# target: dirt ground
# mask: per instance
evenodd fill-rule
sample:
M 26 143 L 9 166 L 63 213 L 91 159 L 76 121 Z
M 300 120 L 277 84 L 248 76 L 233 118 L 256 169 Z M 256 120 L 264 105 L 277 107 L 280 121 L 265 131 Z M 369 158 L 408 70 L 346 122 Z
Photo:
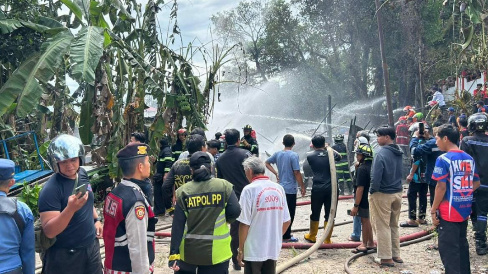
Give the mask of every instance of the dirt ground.
M 402 250 L 401 256 L 405 262 L 402 264 L 395 264 L 395 267 L 389 268 L 380 268 L 371 260 L 375 254 L 367 255 L 359 258 L 348 267 L 352 273 L 398 273 L 407 274 L 422 273 L 437 274 L 444 273 L 443 266 L 439 254 L 437 250 L 430 250 L 429 247 L 436 242 L 436 236 L 432 239 L 400 248 Z M 348 258 L 354 255 L 350 249 L 329 249 L 327 250 L 320 250 L 312 255 L 307 259 L 283 272 L 285 273 L 345 273 L 344 264 Z M 468 238 L 470 246 L 470 253 L 472 273 L 488 273 L 488 256 L 479 256 L 475 254 L 473 233 L 471 223 L 468 226 Z M 156 269 L 154 274 L 173 273 L 167 266 L 167 260 L 169 249 L 169 239 L 161 239 L 157 244 L 157 256 L 155 262 Z M 292 229 L 308 228 L 309 223 L 310 205 L 297 207 L 296 217 Z M 335 227 L 332 236 L 332 241 L 337 243 L 346 242 L 348 237 L 352 231 L 352 223 Z M 338 205 L 337 216 L 335 222 L 338 223 L 351 220 L 351 217 L 347 215 L 347 209 L 351 208 L 353 204 L 353 200 L 340 200 Z M 281 252 L 278 264 L 285 262 L 305 250 L 283 249 Z M 400 228 L 400 232 L 401 236 L 428 229 L 431 225 L 424 225 L 417 228 Z M 171 217 L 166 217 L 159 221 L 158 226 L 171 223 Z M 293 233 L 301 242 L 305 242 L 303 236 L 307 231 Z M 408 209 L 407 199 L 403 198 L 402 210 Z M 399 221 L 408 220 L 407 212 L 403 212 Z M 243 273 L 243 270 L 239 271 L 234 271 L 230 262 L 229 273 Z M 309 200 L 309 197 L 299 198 L 299 201 Z M 426 210 L 429 212 L 430 208 Z
M 411 274 L 422 273 L 437 274 L 444 273 L 443 266 L 438 251 L 429 249 L 429 247 L 436 242 L 436 236 L 432 239 L 407 246 L 401 248 L 401 256 L 405 262 L 401 264 L 397 264 L 391 268 L 380 268 L 371 260 L 375 254 L 363 256 L 352 262 L 349 268 L 352 273 L 394 273 Z M 345 273 L 344 266 L 347 259 L 352 256 L 351 249 L 328 249 L 318 251 L 305 260 L 283 272 L 286 273 Z M 478 256 L 475 251 L 472 227 L 469 222 L 468 229 L 468 239 L 470 247 L 471 269 L 473 274 L 479 274 L 488 273 L 488 256 Z M 167 266 L 169 251 L 169 238 L 157 239 L 155 266 L 155 274 L 173 273 Z M 310 205 L 297 207 L 295 220 L 292 229 L 309 228 Z M 352 231 L 352 223 L 335 227 L 332 236 L 332 241 L 336 243 L 346 242 Z M 337 212 L 336 223 L 353 220 L 346 212 L 353 206 L 353 200 L 339 200 Z M 305 250 L 282 249 L 278 264 L 285 262 Z M 400 228 L 401 236 L 428 229 L 431 225 L 425 225 L 417 228 Z M 161 227 L 172 223 L 172 217 L 164 217 L 159 220 L 157 227 Z M 302 238 L 306 231 L 292 233 L 302 242 L 307 242 Z M 403 198 L 402 210 L 408 209 L 407 199 Z M 408 220 L 407 212 L 402 212 L 400 221 Z M 243 271 L 234 271 L 230 262 L 229 273 L 243 273 Z M 311 197 L 299 198 L 299 201 L 309 200 Z M 36 265 L 41 266 L 39 258 Z M 323 224 L 323 212 L 320 223 Z M 103 257 L 104 251 L 102 247 L 101 252 Z M 429 207 L 426 212 L 431 212 Z M 162 231 L 170 231 L 170 228 Z

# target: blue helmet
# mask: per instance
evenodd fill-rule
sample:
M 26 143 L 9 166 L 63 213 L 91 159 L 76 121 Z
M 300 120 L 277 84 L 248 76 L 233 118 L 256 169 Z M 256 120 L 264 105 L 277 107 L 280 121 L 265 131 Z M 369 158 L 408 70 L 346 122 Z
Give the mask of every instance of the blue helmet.
M 453 107 L 449 107 L 448 110 L 450 112 L 455 112 L 455 109 Z

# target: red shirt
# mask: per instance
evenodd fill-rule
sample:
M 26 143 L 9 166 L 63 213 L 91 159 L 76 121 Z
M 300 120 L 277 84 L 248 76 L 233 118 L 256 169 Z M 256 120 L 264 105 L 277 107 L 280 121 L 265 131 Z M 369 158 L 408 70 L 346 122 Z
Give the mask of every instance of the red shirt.
M 488 98 L 487 93 L 486 95 L 486 90 L 482 89 L 482 90 L 475 89 L 473 94 L 475 98 L 477 95 L 478 97 L 478 91 L 479 93 L 482 97 L 483 98 Z

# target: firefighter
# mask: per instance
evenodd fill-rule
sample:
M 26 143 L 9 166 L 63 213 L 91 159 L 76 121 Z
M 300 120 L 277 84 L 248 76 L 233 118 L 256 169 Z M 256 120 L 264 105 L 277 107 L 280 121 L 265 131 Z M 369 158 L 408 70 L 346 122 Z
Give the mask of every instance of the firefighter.
M 139 273 L 144 274 L 153 272 L 155 253 L 154 249 L 155 245 L 154 239 L 155 225 L 157 221 L 151 207 L 140 186 L 143 181 L 150 176 L 150 166 L 149 157 L 147 153 L 148 147 L 146 144 L 134 143 L 126 146 L 117 153 L 118 163 L 122 171 L 123 177 L 122 181 L 118 184 L 106 198 L 104 208 L 104 226 L 103 237 L 105 245 L 105 269 L 104 273 Z
M 182 128 L 177 131 L 177 139 L 176 143 L 172 146 L 173 157 L 174 161 L 178 160 L 181 153 L 186 150 L 186 144 L 187 130 L 183 128 Z
M 193 175 L 193 180 L 181 186 L 176 192 L 177 199 L 171 234 L 172 234 L 168 266 L 177 273 L 228 273 L 229 259 L 233 256 L 230 246 L 231 238 L 228 223 L 233 222 L 240 214 L 240 207 L 232 185 L 227 180 L 213 178 L 211 172 L 211 160 L 208 154 L 204 152 L 195 152 L 190 158 L 190 165 Z
M 340 191 L 340 195 L 344 195 L 346 187 L 348 190 L 349 194 L 353 194 L 353 188 L 352 181 L 349 170 L 346 145 L 344 143 L 344 135 L 340 134 L 333 137 L 334 141 L 334 146 L 331 148 L 339 153 L 341 157 L 340 161 L 336 163 L 337 178 L 339 185 Z
M 164 195 L 162 189 L 162 185 L 167 173 L 169 172 L 173 164 L 174 160 L 169 142 L 166 136 L 159 141 L 160 145 L 160 152 L 156 164 L 156 173 L 153 177 L 154 191 L 154 211 L 155 215 L 165 215 L 165 210 Z
M 472 156 L 475 162 L 480 177 L 481 185 L 474 193 L 473 211 L 472 220 L 476 219 L 473 226 L 475 231 L 476 254 L 480 255 L 485 255 L 488 251 L 488 247 L 486 241 L 487 219 L 488 211 L 488 157 L 486 156 L 488 153 L 488 137 L 485 133 L 488 129 L 488 116 L 484 113 L 475 113 L 468 118 L 468 129 L 474 135 L 464 137 L 460 143 L 460 149 Z
M 244 149 L 248 150 L 254 155 L 259 157 L 259 150 L 257 140 L 253 138 L 251 134 L 253 130 L 251 125 L 246 125 L 243 129 L 243 137 L 241 138 L 240 147 Z

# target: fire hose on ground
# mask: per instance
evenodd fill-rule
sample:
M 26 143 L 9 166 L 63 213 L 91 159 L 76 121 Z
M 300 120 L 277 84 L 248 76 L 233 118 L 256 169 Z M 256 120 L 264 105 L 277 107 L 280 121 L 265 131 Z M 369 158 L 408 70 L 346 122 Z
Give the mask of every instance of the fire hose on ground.
M 432 230 L 427 230 L 429 231 L 423 231 L 411 234 L 401 237 L 400 238 L 401 243 L 400 244 L 401 247 L 421 242 L 432 238 L 433 237 Z M 369 250 L 366 252 L 361 252 L 350 257 L 346 260 L 344 265 L 344 269 L 346 273 L 350 274 L 354 273 L 349 269 L 349 265 L 356 259 L 366 255 L 371 254 L 376 252 L 376 250 Z M 402 240 L 403 237 L 403 242 Z
M 329 216 L 329 221 L 326 227 L 324 232 L 311 247 L 309 246 L 308 250 L 289 260 L 280 265 L 277 266 L 276 273 L 280 273 L 288 268 L 309 257 L 313 253 L 319 249 L 329 233 L 330 233 L 334 225 L 334 219 L 335 217 L 338 199 L 337 192 L 337 182 L 335 165 L 333 151 L 330 147 L 327 147 L 330 169 L 331 173 L 332 191 L 332 198 L 330 211 Z M 154 236 L 161 237 L 171 237 L 171 232 L 157 232 Z

